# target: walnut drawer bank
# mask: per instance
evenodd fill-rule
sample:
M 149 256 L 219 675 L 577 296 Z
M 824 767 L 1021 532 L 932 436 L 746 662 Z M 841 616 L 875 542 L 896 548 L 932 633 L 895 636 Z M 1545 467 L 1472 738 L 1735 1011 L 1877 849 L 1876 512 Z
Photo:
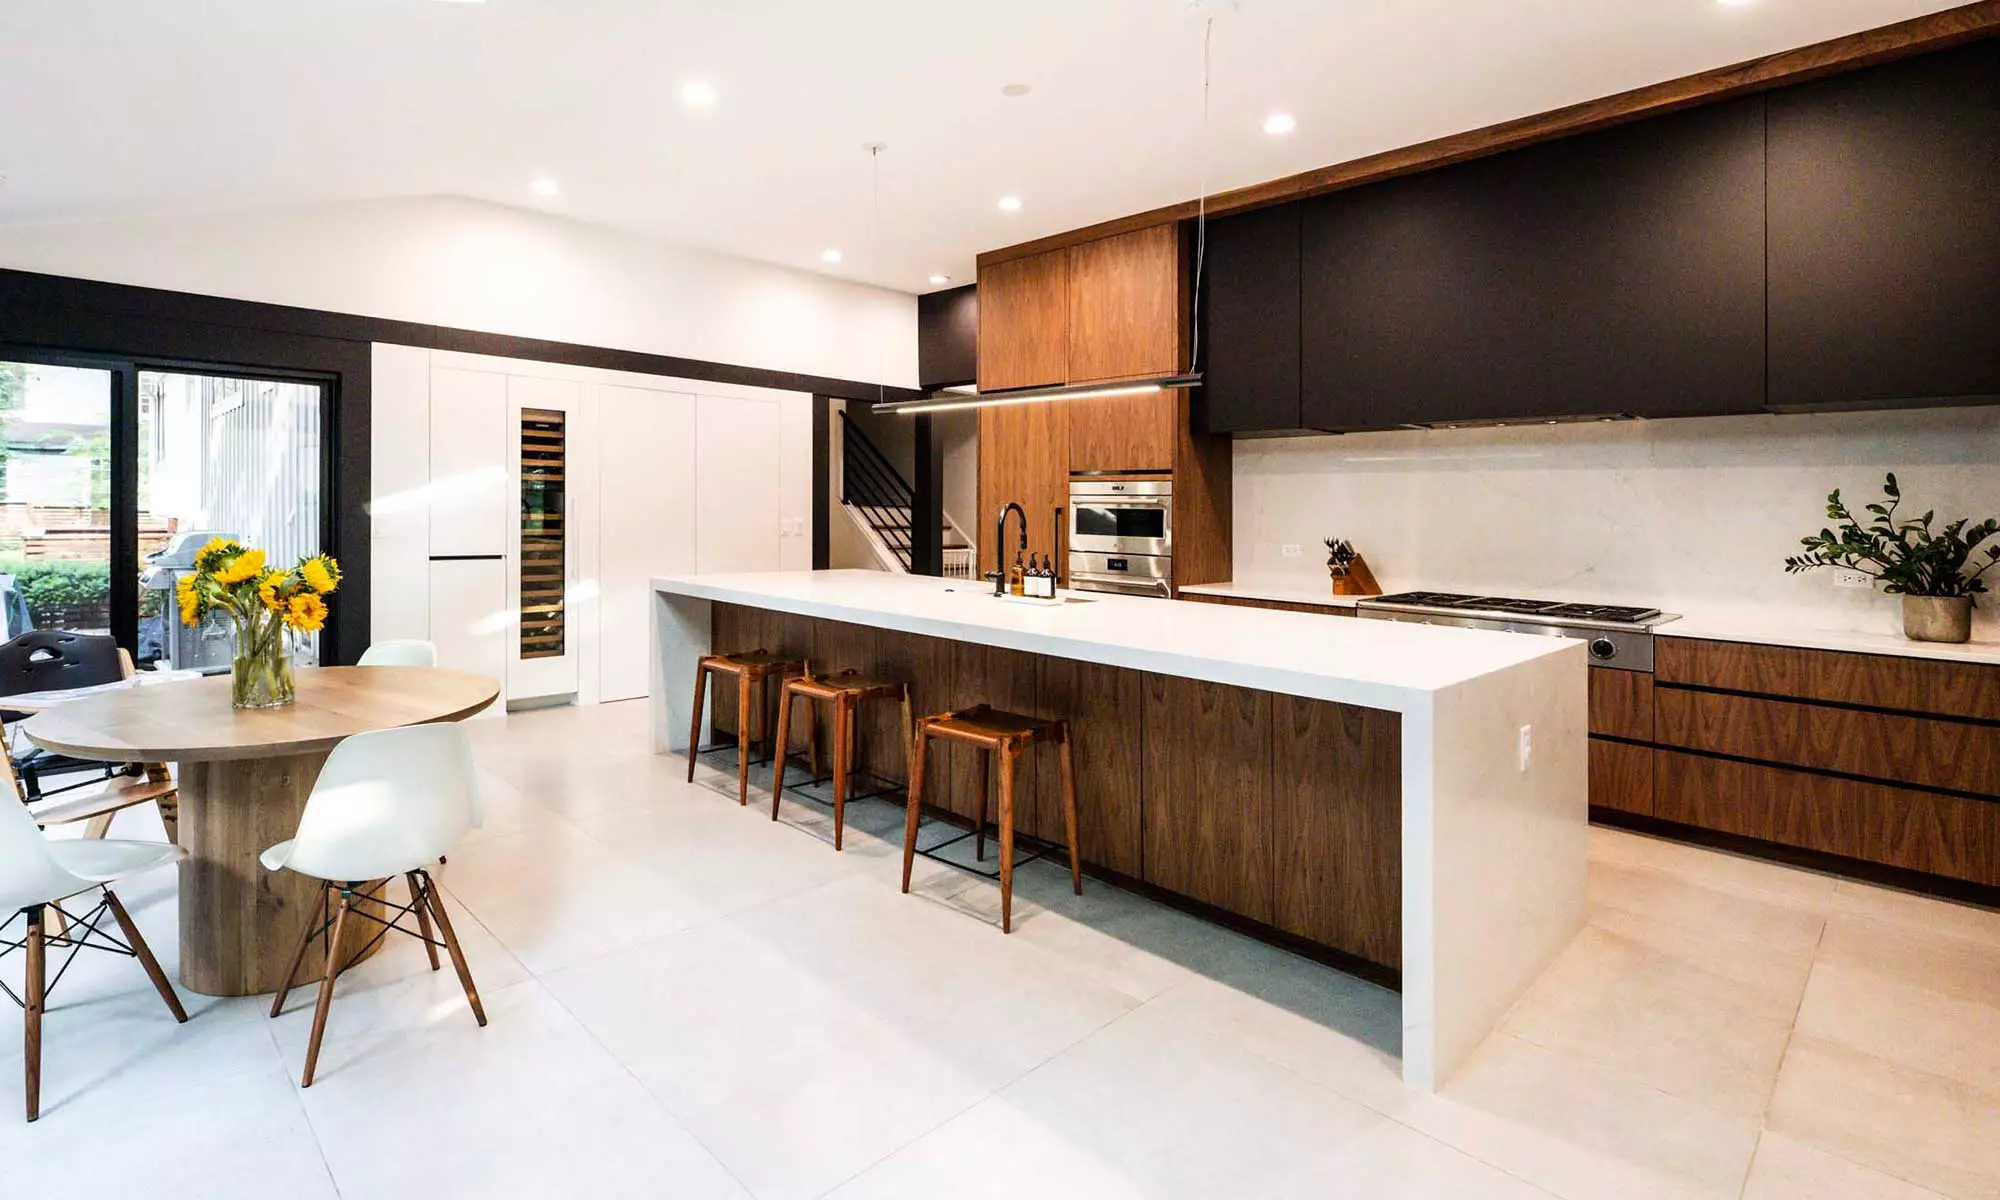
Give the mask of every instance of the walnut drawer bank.
M 685 751 L 691 672 L 704 652 L 760 647 L 911 682 L 916 707 L 931 712 L 980 699 L 1012 710 L 1067 717 L 1076 729 L 1081 853 L 1091 868 L 1294 940 L 1303 940 L 1401 978 L 1404 1079 L 1428 1090 L 1448 1077 L 1583 924 L 1586 904 L 1586 658 L 1580 642 L 1389 622 L 1329 622 L 1305 614 L 1110 596 L 1050 608 L 1004 603 L 968 583 L 857 570 L 655 578 L 651 719 L 656 752 Z M 1022 829 L 1060 839 L 1052 779 L 1028 780 Z M 902 773 L 890 716 L 861 731 L 861 758 L 894 776 Z M 970 775 L 933 775 L 939 807 L 969 814 L 974 795 Z M 1520 727 L 1533 727 L 1533 756 L 1519 766 Z
M 2000 664 L 1684 637 L 1660 637 L 1652 677 L 1606 670 L 1592 675 L 1592 812 L 1597 818 L 1922 890 L 1990 903 L 2000 902 Z

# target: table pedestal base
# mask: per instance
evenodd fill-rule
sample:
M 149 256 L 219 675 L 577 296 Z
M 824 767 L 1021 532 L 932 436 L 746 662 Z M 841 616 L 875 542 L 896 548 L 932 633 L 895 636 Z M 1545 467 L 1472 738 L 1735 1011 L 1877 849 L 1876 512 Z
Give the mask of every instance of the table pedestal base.
M 257 859 L 265 849 L 295 836 L 306 801 L 328 754 L 316 752 L 263 758 L 180 763 L 179 842 L 190 854 L 180 867 L 180 981 L 184 988 L 204 995 L 233 996 L 276 992 L 281 987 L 300 926 L 319 909 L 320 881 L 288 871 L 268 871 Z M 383 930 L 373 921 L 351 922 L 343 935 L 342 960 L 350 958 Z M 315 941 L 294 985 L 317 981 L 323 973 L 325 945 Z M 386 920 L 390 913 L 376 903 L 363 908 Z

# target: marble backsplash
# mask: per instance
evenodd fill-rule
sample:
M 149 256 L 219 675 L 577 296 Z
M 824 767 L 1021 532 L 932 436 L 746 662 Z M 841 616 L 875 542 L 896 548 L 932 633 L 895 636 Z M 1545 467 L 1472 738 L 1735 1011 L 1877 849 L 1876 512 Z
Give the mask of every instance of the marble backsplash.
M 1837 486 L 1854 509 L 1878 497 L 1883 474 L 1895 471 L 1913 516 L 1934 508 L 1941 518 L 2000 516 L 2000 408 L 1951 408 L 1855 413 L 1729 417 L 1381 433 L 1237 442 L 1234 449 L 1234 570 L 1237 581 L 1325 587 L 1323 537 L 1350 537 L 1390 591 L 1418 588 L 1639 603 L 1721 620 L 1792 621 L 1817 629 L 1898 630 L 1898 601 L 1874 591 L 1838 586 L 1830 570 L 1788 577 L 1781 566 L 1803 536 L 1824 526 L 1824 495 Z M 2000 637 L 2000 594 L 1975 609 L 1976 638 Z M 1285 544 L 1300 546 L 1300 557 L 1284 557 Z M 2000 566 L 1988 581 L 2000 593 Z

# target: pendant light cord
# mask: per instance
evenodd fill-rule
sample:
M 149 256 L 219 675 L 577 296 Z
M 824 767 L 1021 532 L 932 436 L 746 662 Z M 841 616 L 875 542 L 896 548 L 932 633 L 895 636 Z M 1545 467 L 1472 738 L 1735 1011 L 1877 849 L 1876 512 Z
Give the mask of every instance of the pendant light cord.
M 870 154 L 870 173 L 871 201 L 870 256 L 879 264 L 881 260 L 881 236 L 879 170 L 880 155 L 885 146 L 881 143 L 872 143 L 867 146 Z M 878 362 L 878 404 L 886 402 L 886 364 Z
M 1198 156 L 1198 189 L 1197 240 L 1190 318 L 1192 324 L 1188 373 L 1193 374 L 1199 370 L 1201 294 L 1205 261 L 1207 179 L 1208 175 L 1211 64 L 1211 48 L 1214 18 L 1210 16 L 1205 19 L 1202 53 L 1202 115 Z

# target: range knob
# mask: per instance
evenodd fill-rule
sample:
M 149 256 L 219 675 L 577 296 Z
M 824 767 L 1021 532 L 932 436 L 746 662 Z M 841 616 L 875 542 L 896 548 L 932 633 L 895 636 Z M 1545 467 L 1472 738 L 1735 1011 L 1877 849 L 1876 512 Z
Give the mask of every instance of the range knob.
M 1590 641 L 1588 645 L 1588 651 L 1593 658 L 1600 660 L 1608 660 L 1616 656 L 1617 648 L 1611 638 L 1599 637 Z

